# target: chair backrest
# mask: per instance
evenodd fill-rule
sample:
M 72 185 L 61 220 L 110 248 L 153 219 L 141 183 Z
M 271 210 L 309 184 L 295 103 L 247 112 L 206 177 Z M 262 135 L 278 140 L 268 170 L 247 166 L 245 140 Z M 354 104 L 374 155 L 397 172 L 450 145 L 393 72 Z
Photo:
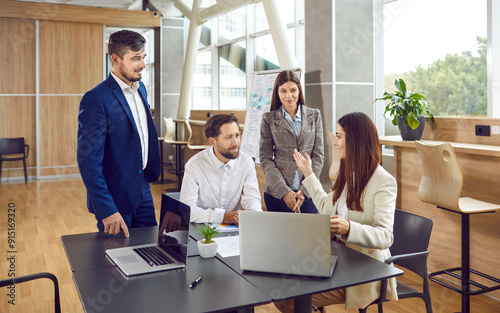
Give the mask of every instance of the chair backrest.
M 7 154 L 24 154 L 25 152 L 25 143 L 24 138 L 20 137 L 21 138 L 1 138 L 0 141 L 0 155 Z
M 188 119 L 187 120 L 186 118 L 185 123 L 186 130 L 188 134 L 187 138 L 188 137 L 187 141 L 188 143 L 188 148 L 191 142 L 192 136 L 193 134 L 191 126 Z
M 450 143 L 446 143 L 435 145 L 431 145 L 416 141 L 415 144 L 421 160 L 423 173 L 418 192 L 419 199 L 424 202 L 436 205 L 451 210 L 460 211 L 459 204 L 459 199 L 462 187 L 463 179 L 462 172 L 455 153 Z
M 433 220 L 428 218 L 405 211 L 397 209 L 395 213 L 393 233 L 394 235 L 394 241 L 390 249 L 392 255 L 397 255 L 427 251 L 433 226 Z M 396 260 L 394 263 L 404 267 L 423 277 L 427 275 L 426 262 L 422 262 L 422 259 L 414 258 L 416 259 Z
M 175 140 L 174 135 L 175 137 L 175 123 L 173 120 L 173 118 L 170 118 L 164 117 L 164 120 L 166 128 L 164 138 L 164 142 L 168 143 L 170 142 L 174 142 Z
M 60 299 L 59 288 L 59 284 L 56 276 L 51 273 L 43 272 L 41 273 L 37 273 L 28 275 L 20 276 L 13 278 L 6 279 L 0 280 L 0 287 L 9 286 L 13 284 L 21 283 L 38 279 L 45 278 L 52 280 L 54 287 L 54 301 L 55 313 L 61 313 Z

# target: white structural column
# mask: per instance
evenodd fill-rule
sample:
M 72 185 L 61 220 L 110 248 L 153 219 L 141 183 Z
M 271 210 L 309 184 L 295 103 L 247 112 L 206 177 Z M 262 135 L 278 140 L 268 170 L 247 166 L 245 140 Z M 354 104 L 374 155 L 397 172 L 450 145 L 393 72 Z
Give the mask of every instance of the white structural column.
M 179 104 L 177 118 L 184 119 L 189 117 L 189 110 L 191 98 L 196 61 L 198 50 L 198 44 L 200 39 L 202 22 L 199 20 L 198 15 L 201 0 L 193 0 L 193 5 L 191 9 L 182 1 L 176 1 L 175 5 L 184 15 L 190 19 L 190 24 L 184 63 L 183 75 L 181 84 Z
M 262 0 L 266 14 L 274 44 L 277 54 L 279 63 L 281 69 L 296 68 L 298 67 L 297 59 L 296 59 L 294 47 L 288 39 L 287 41 L 286 30 L 286 26 L 281 17 L 276 1 L 272 0 Z
M 201 0 L 193 0 L 192 8 L 182 0 L 175 0 L 175 5 L 190 21 L 190 25 L 187 42 L 186 53 L 184 63 L 183 75 L 181 85 L 179 104 L 177 118 L 184 119 L 189 117 L 189 110 L 191 99 L 195 69 L 202 24 L 211 19 L 252 2 L 254 0 L 220 0 L 214 5 L 208 8 L 200 9 Z

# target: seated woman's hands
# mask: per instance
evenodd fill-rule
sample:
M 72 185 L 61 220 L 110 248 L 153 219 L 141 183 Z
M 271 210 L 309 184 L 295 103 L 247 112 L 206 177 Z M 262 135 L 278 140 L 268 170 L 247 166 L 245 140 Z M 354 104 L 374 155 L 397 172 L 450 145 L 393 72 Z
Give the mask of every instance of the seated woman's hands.
M 331 215 L 330 218 L 330 226 L 332 235 L 339 235 L 348 236 L 350 228 L 350 224 L 349 220 L 347 220 L 338 215 Z
M 295 149 L 294 148 L 294 152 L 293 157 L 299 170 L 303 173 L 304 177 L 307 177 L 313 174 L 312 167 L 312 163 L 311 159 L 307 153 L 304 153 L 305 157 L 299 152 Z

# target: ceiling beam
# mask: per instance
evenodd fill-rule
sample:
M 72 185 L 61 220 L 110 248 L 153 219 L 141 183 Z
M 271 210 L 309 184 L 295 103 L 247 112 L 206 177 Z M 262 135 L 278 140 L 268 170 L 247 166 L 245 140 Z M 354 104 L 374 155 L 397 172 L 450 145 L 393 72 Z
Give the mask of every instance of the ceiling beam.
M 126 26 L 149 27 L 161 27 L 161 14 L 156 14 L 152 11 L 126 10 L 68 5 L 38 3 L 32 2 L 0 0 L 0 18 L 10 18 L 55 21 L 93 23 L 111 26 Z

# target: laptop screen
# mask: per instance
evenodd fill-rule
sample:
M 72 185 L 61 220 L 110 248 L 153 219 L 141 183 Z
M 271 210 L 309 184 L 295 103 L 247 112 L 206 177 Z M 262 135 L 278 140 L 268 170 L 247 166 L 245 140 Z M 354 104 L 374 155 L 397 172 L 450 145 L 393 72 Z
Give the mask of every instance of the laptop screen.
M 160 247 L 169 253 L 173 252 L 181 258 L 185 262 L 187 255 L 187 249 L 189 238 L 190 208 L 189 206 L 171 197 L 166 194 L 162 194 L 160 221 L 160 230 L 163 226 L 167 228 L 158 235 L 158 243 Z

